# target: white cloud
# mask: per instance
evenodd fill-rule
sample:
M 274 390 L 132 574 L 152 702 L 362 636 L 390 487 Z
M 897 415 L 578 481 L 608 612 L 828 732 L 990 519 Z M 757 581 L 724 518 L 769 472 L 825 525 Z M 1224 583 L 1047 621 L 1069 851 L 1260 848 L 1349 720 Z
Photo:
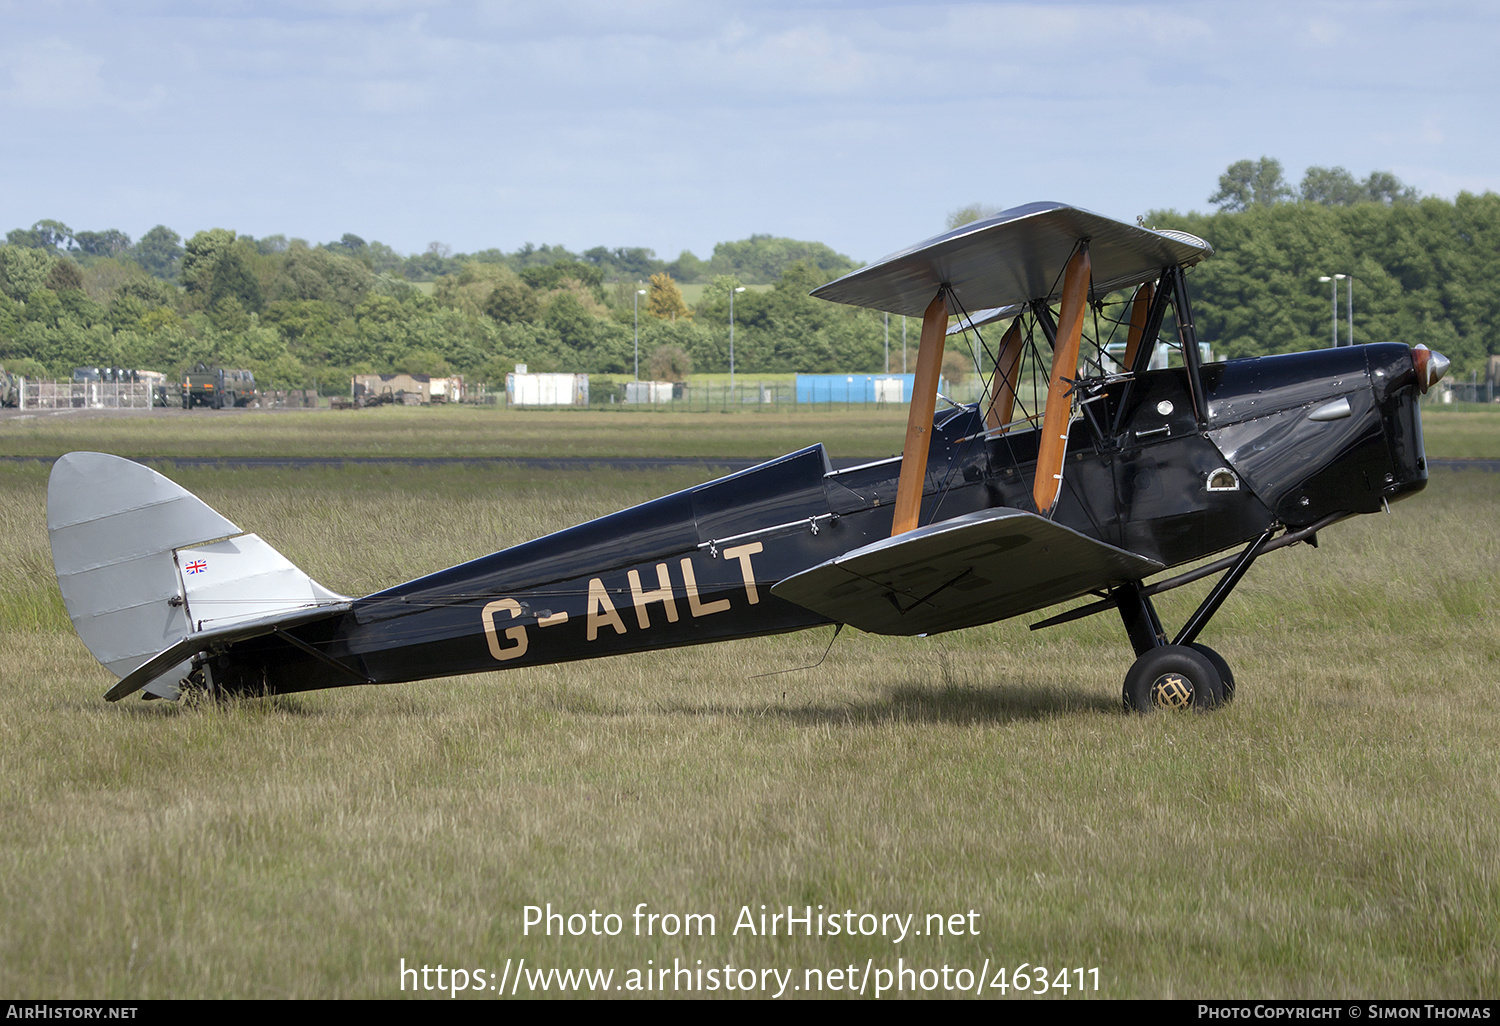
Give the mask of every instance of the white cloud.
M 970 200 L 1009 204 L 1050 197 L 1128 216 L 1150 207 L 1202 208 L 1222 168 L 1240 157 L 1276 156 L 1289 168 L 1342 164 L 1358 175 L 1389 167 L 1426 191 L 1484 180 L 1498 160 L 1488 100 L 1499 91 L 1500 8 L 1451 2 L 1416 6 L 1322 0 L 1221 5 L 1099 0 L 1086 3 L 729 2 L 566 0 L 543 5 L 419 0 L 96 4 L 0 2 L 0 105 L 12 147 L 38 156 L 6 172 L 12 207 L 86 226 L 115 222 L 153 196 L 165 204 L 132 231 L 163 221 L 187 233 L 215 222 L 318 238 L 351 230 L 410 252 L 441 236 L 461 251 L 531 241 L 648 246 L 672 255 L 759 230 L 814 237 L 866 259 L 940 228 L 942 213 Z M 75 159 L 70 145 L 113 155 L 107 166 Z

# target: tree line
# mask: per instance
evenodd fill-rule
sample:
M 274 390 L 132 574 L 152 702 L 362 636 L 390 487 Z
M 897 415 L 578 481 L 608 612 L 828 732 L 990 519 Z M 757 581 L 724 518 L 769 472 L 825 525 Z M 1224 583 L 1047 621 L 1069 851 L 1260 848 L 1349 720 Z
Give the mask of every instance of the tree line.
M 578 254 L 556 245 L 454 255 L 438 244 L 407 258 L 351 234 L 320 246 L 279 236 L 257 239 L 218 227 L 183 238 L 159 225 L 135 241 L 119 230 L 74 231 L 61 222 L 46 220 L 9 232 L 0 251 L 0 365 L 29 376 L 69 376 L 74 367 L 108 365 L 175 372 L 198 361 L 251 368 L 265 386 L 292 387 L 341 382 L 356 372 L 460 373 L 497 384 L 519 362 L 537 370 L 632 374 L 638 333 L 643 378 L 729 370 L 729 308 L 733 295 L 735 366 L 739 372 L 880 372 L 890 329 L 894 369 L 900 370 L 899 326 L 875 312 L 812 300 L 807 291 L 857 265 L 823 244 L 762 236 L 717 245 L 711 259 L 662 262 L 648 249 L 598 247 Z M 1340 289 L 1353 289 L 1355 341 L 1421 342 L 1445 352 L 1463 374 L 1500 349 L 1500 196 L 1463 194 L 1452 200 L 1421 196 L 1386 172 L 1358 179 L 1342 168 L 1309 168 L 1296 192 L 1286 183 L 1280 163 L 1264 158 L 1232 164 L 1220 179 L 1213 213 L 1155 211 L 1144 219 L 1150 227 L 1183 229 L 1210 241 L 1217 253 L 1190 272 L 1199 336 L 1228 357 L 1316 348 L 1331 340 L 1331 290 L 1317 279 L 1343 273 Z M 950 226 L 995 211 L 976 204 L 949 217 Z M 688 305 L 678 285 L 702 283 L 699 301 Z M 1340 291 L 1340 334 L 1347 340 L 1345 295 Z M 743 284 L 771 287 L 736 293 Z
M 450 256 L 438 246 L 398 262 L 386 246 L 349 235 L 322 246 L 280 236 L 258 239 L 219 227 L 201 231 L 186 240 L 160 225 L 134 243 L 121 231 L 75 232 L 61 222 L 46 220 L 9 232 L 0 253 L 0 364 L 30 376 L 68 376 L 76 366 L 114 366 L 175 371 L 199 361 L 251 368 L 265 385 L 289 387 L 346 380 L 351 373 L 400 371 L 439 374 L 456 372 L 497 383 L 519 362 L 534 370 L 633 373 L 638 332 L 643 371 L 660 351 L 673 372 L 728 370 L 728 295 L 743 284 L 770 284 L 769 290 L 741 293 L 736 302 L 736 365 L 747 370 L 831 370 L 870 365 L 882 343 L 875 315 L 810 300 L 807 290 L 858 265 L 824 245 L 763 235 L 718 245 L 709 262 L 684 254 L 674 265 L 657 261 L 648 249 L 594 249 L 578 255 L 556 245 Z M 706 287 L 696 308 L 687 305 L 672 270 L 683 268 Z
M 1296 351 L 1332 344 L 1334 277 L 1337 273 L 1339 341 L 1348 342 L 1348 290 L 1352 288 L 1354 342 L 1423 343 L 1453 359 L 1455 374 L 1480 371 L 1487 355 L 1500 352 L 1500 195 L 1460 193 L 1454 200 L 1423 196 L 1388 172 L 1373 172 L 1361 180 L 1343 168 L 1308 167 L 1296 191 L 1289 187 L 1280 162 L 1266 157 L 1232 163 L 1209 200 L 1220 208 L 1214 213 L 1153 212 L 1145 220 L 1153 227 L 1183 229 L 1208 240 L 1217 252 L 1189 273 L 1199 336 L 1227 358 Z

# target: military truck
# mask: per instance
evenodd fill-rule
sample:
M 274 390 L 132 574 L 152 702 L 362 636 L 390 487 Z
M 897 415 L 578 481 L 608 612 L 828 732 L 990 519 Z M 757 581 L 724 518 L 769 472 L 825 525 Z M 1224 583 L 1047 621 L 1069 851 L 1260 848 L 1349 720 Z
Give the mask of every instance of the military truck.
M 181 399 L 183 410 L 198 406 L 205 406 L 216 409 L 247 406 L 256 399 L 256 387 L 252 372 L 246 369 L 211 368 L 201 362 L 184 374 L 181 387 Z

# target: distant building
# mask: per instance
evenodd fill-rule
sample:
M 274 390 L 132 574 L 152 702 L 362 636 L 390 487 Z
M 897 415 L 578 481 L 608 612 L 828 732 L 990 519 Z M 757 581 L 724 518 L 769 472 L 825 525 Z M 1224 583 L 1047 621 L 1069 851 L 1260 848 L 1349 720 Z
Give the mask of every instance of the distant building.
M 589 378 L 587 374 L 517 372 L 506 375 L 506 400 L 508 405 L 529 406 L 587 406 L 589 402 Z
M 371 400 L 382 396 L 403 397 L 416 396 L 419 403 L 462 402 L 466 396 L 463 376 L 435 377 L 424 374 L 365 374 L 353 376 L 352 393 L 355 399 Z
M 625 384 L 625 404 L 654 404 L 669 403 L 685 396 L 685 384 L 666 381 L 633 381 Z

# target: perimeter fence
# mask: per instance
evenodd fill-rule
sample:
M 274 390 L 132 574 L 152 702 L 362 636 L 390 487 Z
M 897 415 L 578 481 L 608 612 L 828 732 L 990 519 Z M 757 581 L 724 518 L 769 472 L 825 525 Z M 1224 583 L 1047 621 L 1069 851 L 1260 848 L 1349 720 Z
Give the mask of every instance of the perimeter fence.
M 153 385 L 148 382 L 63 381 L 29 381 L 23 378 L 19 380 L 14 399 L 15 407 L 22 409 L 55 410 L 60 409 L 150 409 L 153 404 Z
M 749 381 L 731 386 L 726 384 L 679 384 L 670 388 L 632 389 L 625 383 L 612 387 L 591 389 L 587 408 L 592 409 L 673 412 L 724 412 L 735 411 L 802 412 L 806 413 L 906 408 L 906 401 L 872 401 L 856 388 L 843 392 L 832 390 L 821 391 L 816 399 L 810 400 L 805 396 L 799 401 L 796 383 L 781 381 L 767 382 Z M 972 381 L 959 384 L 946 383 L 942 394 L 956 403 L 975 402 L 984 386 Z

